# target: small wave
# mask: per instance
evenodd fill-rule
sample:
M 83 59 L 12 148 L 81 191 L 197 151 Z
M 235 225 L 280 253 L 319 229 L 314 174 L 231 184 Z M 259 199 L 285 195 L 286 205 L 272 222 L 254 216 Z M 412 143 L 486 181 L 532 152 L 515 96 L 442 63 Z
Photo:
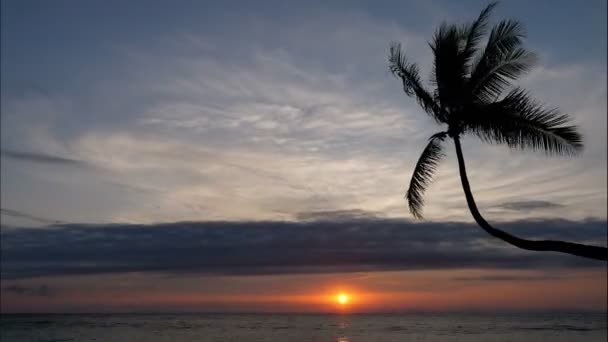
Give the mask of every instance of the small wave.
M 518 327 L 518 329 L 523 330 L 540 330 L 561 331 L 590 331 L 594 330 L 594 329 L 586 327 L 575 326 L 569 325 L 552 325 L 550 326 L 526 327 Z
M 404 331 L 409 330 L 405 327 L 401 326 L 389 326 L 391 327 L 387 327 L 386 330 L 391 331 Z
M 286 330 L 292 328 L 289 326 L 276 326 L 271 328 L 274 330 Z
M 258 324 L 259 325 L 237 325 L 238 330 L 239 329 L 256 330 L 263 328 L 262 327 L 262 326 Z

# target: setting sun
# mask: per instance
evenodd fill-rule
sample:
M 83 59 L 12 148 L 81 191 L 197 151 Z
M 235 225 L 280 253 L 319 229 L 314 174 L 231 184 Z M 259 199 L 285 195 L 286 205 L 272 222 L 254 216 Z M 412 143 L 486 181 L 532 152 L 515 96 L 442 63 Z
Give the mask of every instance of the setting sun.
M 348 295 L 344 293 L 339 293 L 336 297 L 336 299 L 339 304 L 344 305 L 348 303 L 350 299 L 349 295 Z

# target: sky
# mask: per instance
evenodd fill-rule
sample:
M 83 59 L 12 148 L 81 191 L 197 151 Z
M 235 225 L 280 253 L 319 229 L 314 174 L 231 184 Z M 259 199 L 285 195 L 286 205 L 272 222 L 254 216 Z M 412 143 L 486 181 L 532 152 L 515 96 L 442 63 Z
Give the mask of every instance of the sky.
M 1 136 L 1 311 L 6 312 L 212 311 L 367 312 L 479 310 L 569 310 L 606 311 L 606 264 L 558 254 L 520 251 L 490 237 L 474 225 L 464 199 L 452 144 L 426 195 L 425 221 L 413 220 L 403 198 L 411 173 L 428 137 L 441 130 L 403 91 L 388 69 L 387 56 L 390 42 L 402 42 L 409 59 L 418 63 L 426 80 L 433 64 L 428 43 L 440 22 L 470 22 L 488 3 L 481 1 L 158 1 L 58 1 L 5 0 L 1 2 Z M 482 213 L 499 227 L 526 237 L 560 239 L 606 246 L 607 240 L 607 64 L 606 1 L 512 1 L 501 2 L 492 19 L 516 18 L 527 28 L 526 46 L 538 54 L 540 62 L 518 82 L 543 103 L 569 113 L 584 137 L 585 151 L 577 157 L 553 157 L 484 144 L 470 136 L 462 141 L 471 185 Z M 349 292 L 352 300 L 348 306 L 338 306 L 333 299 L 338 292 Z

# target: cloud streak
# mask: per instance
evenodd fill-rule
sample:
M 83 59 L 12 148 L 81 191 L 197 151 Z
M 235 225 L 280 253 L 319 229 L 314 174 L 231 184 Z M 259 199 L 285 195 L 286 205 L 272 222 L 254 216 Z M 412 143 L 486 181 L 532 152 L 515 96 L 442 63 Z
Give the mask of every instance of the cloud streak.
M 522 211 L 528 211 L 540 209 L 553 209 L 557 208 L 562 207 L 562 205 L 554 202 L 538 200 L 531 200 L 527 201 L 516 201 L 506 202 L 501 204 L 496 207 L 501 208 L 509 210 Z
M 66 223 L 58 220 L 54 220 L 33 215 L 19 211 L 5 208 L 0 208 L 0 214 L 16 218 L 22 218 L 38 222 L 38 223 L 47 224 L 63 224 Z
M 44 297 L 51 297 L 55 295 L 55 291 L 47 285 L 42 285 L 35 287 L 29 286 L 15 285 L 11 285 L 2 288 L 2 290 L 8 293 L 13 293 L 19 295 L 25 296 Z
M 2 157 L 10 160 L 21 161 L 36 163 L 40 164 L 59 165 L 66 166 L 83 167 L 87 167 L 91 165 L 83 160 L 61 157 L 57 156 L 43 153 L 35 152 L 28 152 L 8 150 L 2 150 L 0 153 Z
M 41 228 L 2 228 L 2 276 L 4 280 L 45 276 L 137 272 L 156 272 L 172 274 L 190 273 L 220 275 L 288 274 L 369 271 L 481 268 L 526 269 L 546 267 L 604 267 L 604 264 L 556 254 L 527 252 L 512 248 L 488 237 L 474 225 L 465 223 L 412 223 L 406 220 L 374 218 L 320 220 L 301 222 L 187 222 L 145 225 L 114 224 L 110 225 L 84 225 L 74 224 L 58 225 Z M 502 227 L 517 234 L 534 238 L 561 238 L 573 241 L 592 241 L 596 244 L 606 244 L 606 221 L 582 221 L 548 220 L 544 221 L 520 221 L 503 224 Z

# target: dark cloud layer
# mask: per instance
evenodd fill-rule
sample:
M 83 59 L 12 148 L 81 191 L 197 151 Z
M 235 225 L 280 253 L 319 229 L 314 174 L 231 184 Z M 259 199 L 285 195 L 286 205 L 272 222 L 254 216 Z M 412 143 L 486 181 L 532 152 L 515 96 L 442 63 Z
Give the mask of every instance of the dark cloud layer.
M 186 222 L 144 225 L 127 224 L 95 225 L 67 224 L 36 228 L 3 227 L 1 233 L 2 279 L 12 279 L 45 276 L 123 272 L 198 273 L 203 274 L 267 274 L 432 269 L 483 268 L 523 269 L 547 267 L 605 267 L 605 263 L 554 253 L 543 253 L 522 251 L 489 237 L 475 225 L 466 223 L 414 223 L 405 220 L 374 218 L 361 218 L 349 220 L 323 220 L 299 222 Z M 521 221 L 502 224 L 501 228 L 529 238 L 545 238 L 592 242 L 599 245 L 606 245 L 606 221 L 580 221 L 550 220 L 546 221 Z

